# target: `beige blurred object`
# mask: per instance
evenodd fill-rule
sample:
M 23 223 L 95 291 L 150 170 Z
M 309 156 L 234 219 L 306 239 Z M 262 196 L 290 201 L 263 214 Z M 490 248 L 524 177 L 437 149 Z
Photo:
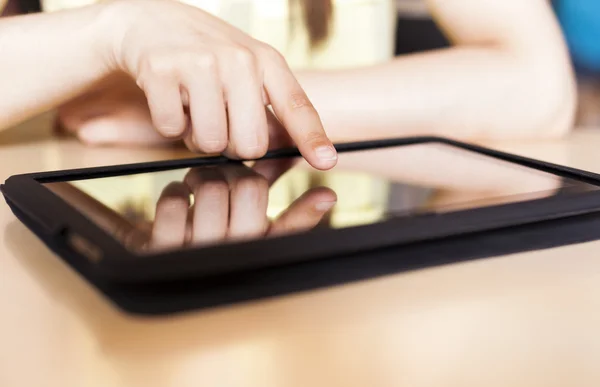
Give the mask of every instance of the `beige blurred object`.
M 324 47 L 316 51 L 311 51 L 307 32 L 297 13 L 289 11 L 288 0 L 179 0 L 184 3 L 198 7 L 219 17 L 257 39 L 272 45 L 282 53 L 293 69 L 324 69 L 363 66 L 384 62 L 391 59 L 394 53 L 395 7 L 393 0 L 333 0 L 335 8 L 332 31 Z M 97 0 L 41 0 L 43 9 L 48 12 L 78 7 L 98 2 Z M 290 23 L 294 23 L 293 30 Z
M 597 330 L 600 323 L 600 241 L 427 269 L 266 300 L 167 317 L 145 318 L 124 315 L 43 246 L 2 203 L 0 213 L 0 387 L 66 387 L 309 386 L 313 387 L 358 386 L 495 386 L 552 387 L 600 385 L 600 337 Z M 72 140 L 43 139 L 22 141 L 0 148 L 0 181 L 15 173 L 53 169 L 97 166 L 106 163 L 125 163 L 187 156 L 185 151 L 165 149 L 106 149 L 86 148 Z M 580 130 L 562 142 L 490 144 L 497 148 L 593 171 L 600 171 L 600 130 Z

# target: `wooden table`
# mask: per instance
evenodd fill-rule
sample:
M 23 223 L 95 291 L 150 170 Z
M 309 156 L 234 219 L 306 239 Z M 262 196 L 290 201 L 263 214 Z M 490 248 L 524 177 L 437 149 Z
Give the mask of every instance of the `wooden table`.
M 1 204 L 0 215 L 0 387 L 193 386 L 311 386 L 587 386 L 600 386 L 600 241 L 578 245 L 439 267 L 261 301 L 164 318 L 141 318 L 122 314 L 50 252 Z M 0 150 L 0 181 L 15 173 L 54 169 L 149 160 L 182 156 L 173 150 L 88 149 L 74 142 L 24 134 L 5 141 Z M 495 144 L 498 148 L 590 170 L 600 171 L 600 131 L 579 131 L 564 141 L 530 144 Z

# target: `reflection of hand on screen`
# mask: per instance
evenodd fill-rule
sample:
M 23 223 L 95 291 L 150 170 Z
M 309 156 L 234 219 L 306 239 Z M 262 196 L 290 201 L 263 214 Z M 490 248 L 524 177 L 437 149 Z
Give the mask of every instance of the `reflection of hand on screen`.
M 252 239 L 270 235 L 278 235 L 310 229 L 317 225 L 325 214 L 335 203 L 336 197 L 332 190 L 324 188 L 316 188 L 305 193 L 277 218 L 271 223 L 267 217 L 268 189 L 278 174 L 273 175 L 273 169 L 261 164 L 253 170 L 242 165 L 211 168 L 199 168 L 190 170 L 182 182 L 173 182 L 164 189 L 158 202 L 150 240 L 150 249 L 162 249 L 190 245 L 203 245 L 228 240 Z M 279 168 L 281 163 L 271 162 L 273 168 Z M 261 170 L 264 175 L 255 171 Z
M 308 230 L 316 226 L 337 200 L 335 193 L 327 188 L 320 187 L 309 190 L 296 200 L 273 221 L 267 218 L 268 191 L 270 187 L 290 166 L 276 160 L 259 162 L 251 169 L 242 164 L 190 169 L 181 181 L 172 181 L 164 187 L 157 202 L 154 219 L 147 224 L 135 224 L 68 183 L 51 183 L 48 187 L 130 248 L 150 251 L 211 244 L 219 242 L 268 237 Z

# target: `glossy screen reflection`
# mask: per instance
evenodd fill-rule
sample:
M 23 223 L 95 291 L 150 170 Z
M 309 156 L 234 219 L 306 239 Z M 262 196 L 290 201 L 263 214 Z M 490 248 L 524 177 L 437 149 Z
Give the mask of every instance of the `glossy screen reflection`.
M 447 145 L 431 143 L 340 154 L 339 163 L 335 169 L 324 173 L 312 170 L 301 161 L 288 159 L 263 161 L 253 165 L 234 164 L 157 172 L 77 181 L 45 184 L 52 190 L 133 251 L 142 253 L 305 232 L 320 227 L 342 228 L 379 222 L 392 217 L 405 216 L 434 211 L 442 212 L 522 201 L 579 191 L 593 190 L 597 187 L 506 162 Z

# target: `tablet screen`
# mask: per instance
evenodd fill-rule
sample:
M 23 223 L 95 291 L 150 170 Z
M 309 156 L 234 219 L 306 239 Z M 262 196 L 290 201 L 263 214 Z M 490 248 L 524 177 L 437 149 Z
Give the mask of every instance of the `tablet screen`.
M 295 233 L 316 232 L 321 228 L 343 228 L 380 222 L 396 217 L 408 217 L 431 212 L 446 212 L 518 202 L 597 189 L 594 185 L 572 180 L 441 143 L 425 143 L 380 149 L 340 153 L 338 164 L 332 171 L 319 172 L 312 169 L 300 158 L 262 161 L 252 164 L 233 163 L 76 181 L 44 184 L 135 253 L 145 253 L 272 237 Z

